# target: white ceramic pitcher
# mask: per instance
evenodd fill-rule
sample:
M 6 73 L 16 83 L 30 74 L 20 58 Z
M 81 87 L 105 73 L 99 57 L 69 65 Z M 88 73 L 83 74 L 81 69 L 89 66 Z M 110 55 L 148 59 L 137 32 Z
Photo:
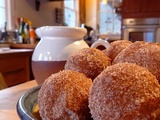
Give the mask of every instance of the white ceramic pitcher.
M 64 69 L 64 66 L 69 55 L 74 52 L 80 49 L 89 47 L 88 45 L 83 39 L 87 32 L 85 28 L 77 27 L 56 26 L 55 26 L 42 26 L 44 27 L 37 28 L 35 32 L 41 39 L 34 50 L 32 57 L 32 70 L 35 78 L 38 84 L 42 84 L 44 80 L 52 74 Z M 109 46 L 109 43 L 102 43 L 104 41 L 99 41 L 95 43 L 94 43 L 92 47 L 96 47 L 98 45 L 102 45 L 102 44 L 107 47 L 108 46 Z

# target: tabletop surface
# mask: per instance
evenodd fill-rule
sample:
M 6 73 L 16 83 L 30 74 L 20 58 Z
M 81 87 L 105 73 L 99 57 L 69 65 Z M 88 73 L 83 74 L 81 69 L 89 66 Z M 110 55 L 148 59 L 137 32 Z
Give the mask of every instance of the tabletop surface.
M 37 84 L 35 80 L 34 80 L 27 82 L 19 85 L 4 89 L 5 90 L 0 90 L 0 120 L 20 120 L 20 119 L 17 113 L 16 109 L 16 105 L 18 101 L 22 94 L 26 92 L 27 90 L 36 86 L 37 86 Z
M 13 53 L 26 52 L 33 52 L 33 50 L 31 49 L 16 49 L 4 48 L 0 48 L 0 54 Z

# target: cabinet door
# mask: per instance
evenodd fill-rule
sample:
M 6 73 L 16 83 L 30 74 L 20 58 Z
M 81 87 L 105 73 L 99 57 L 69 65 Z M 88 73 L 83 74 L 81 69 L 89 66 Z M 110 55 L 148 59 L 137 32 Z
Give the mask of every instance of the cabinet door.
M 122 5 L 122 9 L 124 13 L 139 13 L 141 10 L 141 0 L 137 1 L 133 0 L 123 0 Z
M 160 17 L 160 0 L 123 0 L 122 3 L 122 18 L 147 18 Z
M 16 53 L 0 54 L 0 71 L 3 75 L 6 83 L 8 87 L 22 83 L 30 80 L 30 61 L 32 54 L 32 52 L 18 52 Z
M 160 0 L 150 0 L 152 1 L 148 0 L 150 1 L 146 0 L 145 0 L 146 4 L 146 12 L 155 13 L 160 12 Z
M 0 70 L 2 73 L 6 82 L 9 87 L 17 84 L 22 83 L 29 80 L 28 75 L 29 75 L 28 70 L 29 72 L 28 68 L 29 70 L 29 59 L 27 59 L 27 57 L 22 56 L 18 57 L 20 56 L 13 57 L 15 56 L 11 57 L 9 56 L 3 59 L 2 57 L 0 60 L 0 66 L 1 66 Z

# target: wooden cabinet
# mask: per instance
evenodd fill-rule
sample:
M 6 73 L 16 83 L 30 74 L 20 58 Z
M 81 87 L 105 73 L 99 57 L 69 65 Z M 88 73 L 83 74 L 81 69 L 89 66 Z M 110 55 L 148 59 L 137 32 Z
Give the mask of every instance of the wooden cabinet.
M 125 0 L 122 2 L 123 12 L 128 14 L 129 13 L 135 13 L 133 14 L 138 13 L 141 11 L 141 0 L 135 2 L 135 0 Z
M 156 17 L 156 15 L 159 15 L 157 17 L 160 17 L 160 1 L 158 0 L 151 0 L 150 2 L 147 0 L 145 0 L 144 5 L 145 3 L 144 12 L 145 10 L 146 14 L 148 14 L 152 15 Z
M 17 50 L 17 52 L 13 51 L 15 52 L 0 52 L 0 72 L 2 73 L 6 83 L 7 83 L 8 87 L 21 83 L 25 82 L 30 80 L 31 72 L 31 63 L 30 65 L 32 53 L 34 51 L 30 50 Z
M 122 18 L 147 18 L 160 17 L 160 9 L 159 4 L 160 6 L 160 0 L 123 0 L 122 3 Z

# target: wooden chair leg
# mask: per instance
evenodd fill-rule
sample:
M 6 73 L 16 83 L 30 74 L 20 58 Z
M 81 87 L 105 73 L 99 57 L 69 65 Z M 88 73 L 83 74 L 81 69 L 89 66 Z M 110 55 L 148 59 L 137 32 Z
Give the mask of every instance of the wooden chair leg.
M 7 88 L 7 85 L 1 72 L 0 74 L 0 90 L 5 89 L 3 88 Z

